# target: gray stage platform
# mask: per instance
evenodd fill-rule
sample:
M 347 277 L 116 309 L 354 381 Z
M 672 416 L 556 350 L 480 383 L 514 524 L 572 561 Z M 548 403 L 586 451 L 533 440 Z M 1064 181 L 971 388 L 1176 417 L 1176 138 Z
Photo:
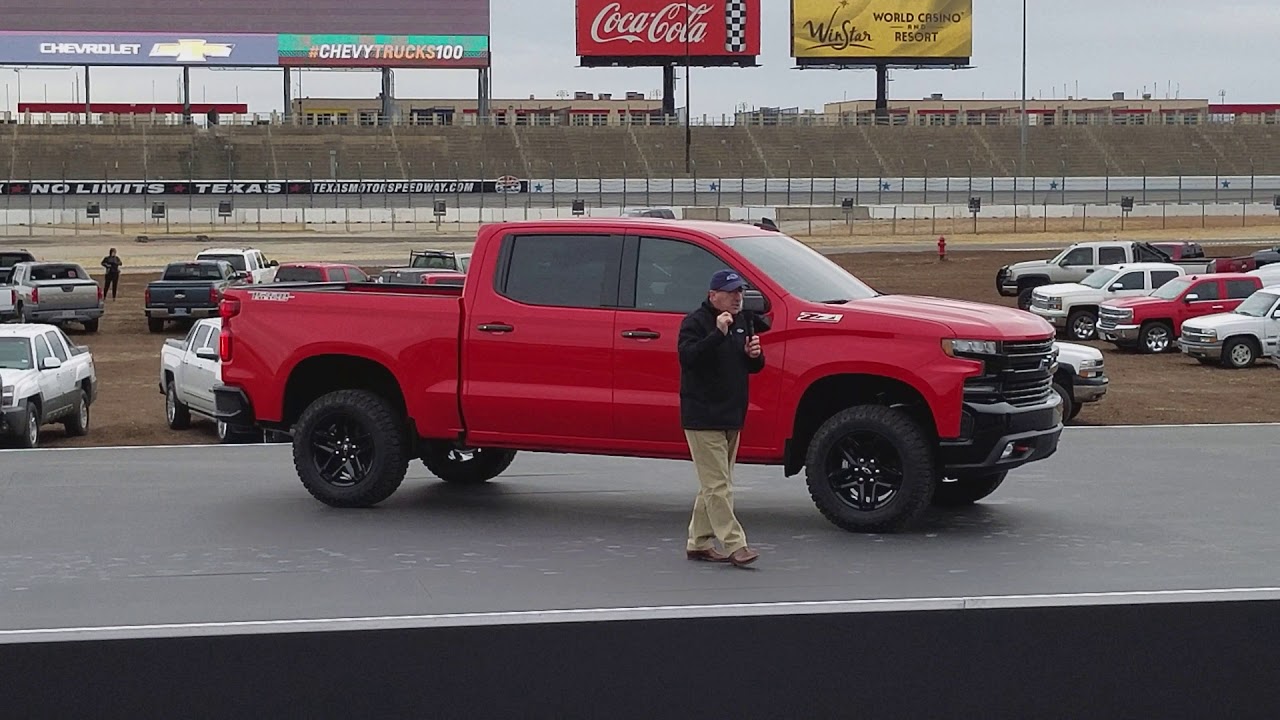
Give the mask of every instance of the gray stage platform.
M 456 488 L 434 480 L 417 461 L 394 498 L 372 510 L 334 510 L 311 499 L 294 475 L 288 446 L 0 451 L 0 632 L 17 642 L 15 630 L 595 608 L 603 609 L 877 599 L 974 598 L 1009 595 L 1257 588 L 1280 586 L 1280 484 L 1276 425 L 1169 428 L 1068 428 L 1057 456 L 1014 473 L 996 495 L 960 512 L 932 512 L 916 532 L 881 536 L 849 534 L 827 523 L 811 504 L 801 478 L 783 479 L 780 469 L 744 467 L 739 471 L 738 509 L 751 541 L 763 554 L 752 570 L 689 562 L 683 557 L 684 535 L 695 487 L 690 463 L 524 454 L 501 479 L 481 488 Z

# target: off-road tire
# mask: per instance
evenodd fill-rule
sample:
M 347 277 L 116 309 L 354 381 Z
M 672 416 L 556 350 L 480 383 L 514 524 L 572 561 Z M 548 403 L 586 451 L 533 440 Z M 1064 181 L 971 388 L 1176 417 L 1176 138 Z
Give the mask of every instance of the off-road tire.
M 973 504 L 993 493 L 1004 482 L 1008 471 L 997 471 L 962 476 L 950 481 L 939 482 L 933 494 L 933 504 L 940 507 L 959 507 Z
M 500 475 L 511 465 L 517 454 L 514 450 L 487 448 L 472 449 L 473 457 L 469 460 L 451 459 L 450 454 L 458 448 L 444 444 L 431 446 L 422 453 L 421 460 L 427 469 L 438 478 L 446 482 L 462 485 L 481 484 Z
M 176 389 L 171 378 L 166 383 L 166 420 L 169 428 L 175 430 L 184 430 L 190 427 L 191 419 L 189 407 L 177 399 Z M 173 409 L 170 414 L 170 405 Z
M 936 479 L 936 462 L 932 445 L 926 434 L 913 419 L 899 409 L 876 405 L 863 405 L 849 408 L 835 414 L 821 425 L 811 440 L 806 455 L 806 481 L 811 498 L 823 515 L 835 525 L 849 531 L 874 533 L 891 532 L 908 528 L 929 506 Z M 830 485 L 826 468 L 827 459 L 841 439 L 854 432 L 867 432 L 879 436 L 891 445 L 901 466 L 902 480 L 896 494 L 886 506 L 870 510 L 857 509 L 841 499 Z
M 71 416 L 63 422 L 67 435 L 77 437 L 87 435 L 90 415 L 90 406 L 87 393 L 82 389 L 80 389 L 77 404 Z
M 406 422 L 386 399 L 372 392 L 361 390 L 338 390 L 322 396 L 310 404 L 302 413 L 294 429 L 292 446 L 295 468 L 304 485 L 314 498 L 330 506 L 344 508 L 371 507 L 390 497 L 403 482 L 410 458 Z M 329 483 L 322 476 L 313 454 L 317 449 L 313 442 L 313 433 L 330 418 L 354 422 L 361 431 L 369 433 L 371 457 L 367 474 L 350 487 L 340 487 Z

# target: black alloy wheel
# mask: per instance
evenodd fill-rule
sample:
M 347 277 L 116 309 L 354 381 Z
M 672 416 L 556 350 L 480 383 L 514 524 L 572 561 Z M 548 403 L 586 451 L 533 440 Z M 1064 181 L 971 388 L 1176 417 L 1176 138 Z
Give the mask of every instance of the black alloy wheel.
M 387 399 L 371 392 L 358 390 L 341 390 L 326 394 L 310 404 L 298 420 L 293 439 L 293 452 L 295 468 L 307 489 L 316 499 L 335 507 L 367 507 L 377 504 L 395 492 L 404 479 L 408 463 L 405 421 Z

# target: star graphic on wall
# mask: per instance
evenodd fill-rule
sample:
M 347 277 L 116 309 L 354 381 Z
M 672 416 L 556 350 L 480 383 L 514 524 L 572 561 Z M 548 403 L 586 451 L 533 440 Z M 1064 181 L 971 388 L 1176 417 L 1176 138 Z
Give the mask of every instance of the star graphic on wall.
M 534 188 L 535 192 L 543 192 L 543 185 L 542 183 L 538 183 L 533 186 L 535 187 Z
M 1059 184 L 1058 181 L 1052 181 L 1050 185 L 1050 188 L 1054 190 L 1058 189 Z
M 14 184 L 9 187 L 9 193 L 21 193 L 25 191 L 25 185 L 18 184 Z
M 186 192 L 187 186 L 183 184 L 178 184 L 172 187 L 174 194 L 183 194 Z
M 292 194 L 295 193 L 299 193 L 303 190 L 303 186 L 299 184 L 293 183 L 288 186 L 288 193 Z
M 718 190 L 719 188 L 719 184 L 715 182 L 711 182 L 713 183 L 710 183 L 710 190 L 714 192 Z
M 1225 189 L 1230 187 L 1230 181 L 1228 180 L 1223 180 L 1222 183 L 1222 187 Z
M 891 189 L 891 184 L 888 182 L 883 182 L 881 185 L 881 189 L 887 191 Z

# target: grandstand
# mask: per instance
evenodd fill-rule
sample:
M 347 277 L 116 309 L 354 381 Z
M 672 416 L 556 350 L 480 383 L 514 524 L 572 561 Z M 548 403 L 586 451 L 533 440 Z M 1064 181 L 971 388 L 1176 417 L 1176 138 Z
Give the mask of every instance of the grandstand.
M 0 136 L 0 170 L 11 180 L 83 180 L 320 179 L 491 178 L 503 175 L 545 178 L 685 177 L 684 128 L 656 126 L 542 127 L 391 126 L 387 127 L 341 126 L 310 127 L 267 123 L 202 127 L 121 123 L 86 125 L 16 123 L 3 126 Z M 1009 177 L 1017 171 L 1020 132 L 1018 126 L 740 126 L 692 128 L 693 175 L 704 178 L 819 177 Z M 1280 175 L 1280 126 L 1255 124 L 1038 126 L 1029 128 L 1028 173 L 1043 177 L 1076 176 Z

